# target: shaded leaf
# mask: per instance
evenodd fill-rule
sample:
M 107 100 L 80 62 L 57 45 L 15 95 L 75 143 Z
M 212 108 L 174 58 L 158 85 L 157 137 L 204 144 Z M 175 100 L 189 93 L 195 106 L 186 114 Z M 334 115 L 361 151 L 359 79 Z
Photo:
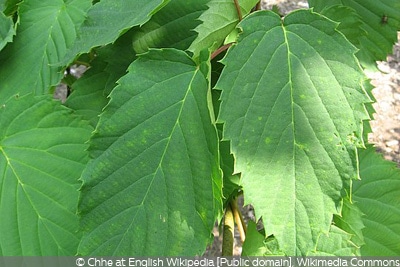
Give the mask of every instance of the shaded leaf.
M 121 35 L 134 26 L 142 25 L 149 20 L 151 16 L 169 2 L 169 0 L 150 0 L 146 1 L 138 0 L 132 0 L 128 1 L 124 0 L 103 0 L 93 5 L 91 9 L 89 9 L 86 19 L 79 30 L 78 37 L 76 41 L 64 59 L 63 64 L 67 65 L 71 61 L 78 55 L 89 52 L 91 48 L 112 43 Z
M 317 14 L 307 10 L 300 10 L 287 15 L 284 21 L 272 11 L 257 12 L 243 20 L 239 25 L 243 31 L 236 46 L 231 47 L 223 61 L 225 67 L 215 88 L 222 90 L 221 98 L 222 102 L 218 121 L 224 124 L 224 138 L 231 140 L 231 149 L 235 157 L 235 173 L 242 173 L 242 181 L 246 202 L 254 206 L 258 217 L 263 218 L 267 236 L 273 234 L 277 239 L 281 249 L 288 255 L 304 254 L 315 247 L 318 236 L 322 233 L 328 233 L 332 219 L 332 215 L 340 212 L 340 202 L 345 190 L 349 190 L 350 179 L 358 178 L 356 147 L 362 145 L 362 121 L 369 118 L 363 103 L 370 101 L 361 84 L 365 78 L 354 55 L 355 49 L 336 29 L 334 23 Z
M 7 46 L 0 55 L 0 77 L 8 77 L 0 81 L 0 103 L 4 103 L 11 96 L 17 94 L 24 95 L 33 92 L 38 95 L 43 94 L 48 94 L 51 87 L 57 84 L 61 79 L 63 75 L 59 68 L 54 66 L 64 57 L 68 47 L 72 44 L 76 36 L 75 29 L 84 19 L 85 12 L 91 4 L 91 0 L 73 0 L 66 3 L 62 0 L 28 0 L 20 4 L 19 9 L 19 18 L 20 22 L 17 29 L 17 33 L 13 43 Z
M 105 85 L 109 77 L 109 73 L 104 70 L 107 64 L 101 61 L 96 59 L 93 63 L 90 69 L 85 72 L 83 76 L 72 85 L 72 93 L 67 99 L 65 103 L 66 106 L 74 110 L 85 119 L 89 121 L 92 126 L 96 126 L 101 112 L 108 102 L 107 96 L 105 93 Z
M 176 48 L 182 50 L 186 50 L 198 34 L 194 30 L 201 22 L 197 19 L 206 9 L 206 4 L 210 0 L 198 0 L 194 1 L 180 0 L 171 0 L 165 7 L 158 12 L 133 35 L 133 47 L 137 53 L 142 53 L 148 50 L 148 48 L 168 48 L 166 47 Z
M 361 181 L 354 182 L 353 199 L 358 208 L 366 215 L 361 218 L 365 226 L 363 233 L 366 244 L 360 248 L 362 256 L 400 256 L 400 171 L 393 162 L 385 161 L 381 155 L 377 154 L 370 144 L 367 149 L 359 151 L 360 163 L 360 171 Z
M 17 99 L 13 98 L 0 107 L 0 225 L 1 232 L 0 239 L 0 247 L 3 255 L 20 255 L 29 256 L 50 255 L 54 256 L 75 254 L 79 243 L 77 208 L 78 198 L 79 178 L 88 160 L 85 143 L 89 138 L 92 129 L 78 118 L 72 115 L 70 111 L 49 97 L 35 97 L 29 95 Z
M 223 172 L 223 189 L 224 207 L 234 198 L 236 198 L 241 190 L 240 179 L 240 174 L 234 174 L 234 158 L 230 150 L 230 141 L 222 140 L 223 124 L 218 124 L 217 126 L 219 139 L 221 140 L 219 144 L 220 156 L 220 165 Z M 215 58 L 211 62 L 212 73 L 211 74 L 211 85 L 214 86 L 217 81 L 224 66 L 220 62 L 224 55 L 225 54 L 221 53 Z M 219 113 L 220 101 L 219 99 L 221 91 L 217 90 L 211 90 L 212 96 L 214 115 L 215 117 Z
M 362 34 L 357 37 L 353 35 L 350 36 L 346 35 L 353 43 L 356 46 L 360 49 L 357 56 L 365 67 L 371 67 L 375 66 L 375 61 L 380 60 L 385 60 L 388 54 L 392 52 L 392 48 L 397 39 L 397 31 L 400 30 L 400 2 L 396 0 L 374 1 L 376 0 L 322 0 L 309 0 L 310 7 L 313 7 L 315 11 L 321 12 L 330 18 L 339 22 L 345 22 L 349 20 L 348 16 L 343 16 L 343 14 L 331 17 L 331 13 L 323 12 L 332 6 L 342 5 L 352 9 L 357 13 L 361 23 L 362 23 L 359 29 L 369 34 Z M 348 34 L 348 31 L 343 31 L 344 34 Z
M 136 31 L 132 29 L 126 33 L 116 40 L 114 43 L 101 48 L 98 52 L 100 57 L 107 63 L 105 70 L 109 75 L 109 77 L 105 85 L 105 94 L 109 95 L 114 87 L 117 85 L 117 81 L 123 76 L 127 73 L 127 69 L 130 64 L 136 59 L 136 54 L 132 47 L 132 41 L 133 35 Z
M 219 147 L 220 145 L 220 165 L 223 172 L 223 191 L 224 203 L 230 203 L 231 200 L 237 197 L 242 188 L 240 184 L 240 174 L 234 174 L 234 159 L 230 151 L 230 141 L 221 141 Z
M 0 50 L 2 50 L 7 43 L 12 41 L 12 39 L 15 33 L 14 26 L 13 22 L 11 18 L 7 17 L 0 11 Z
M 23 0 L 1 0 L 0 3 L 0 10 L 5 12 L 3 13 L 7 15 L 7 16 L 11 16 L 13 14 L 17 11 L 18 6 L 17 5 Z
M 217 132 L 210 117 L 207 99 L 209 85 L 206 78 L 210 74 L 200 71 L 207 68 L 207 62 L 198 67 L 184 52 L 172 49 L 151 50 L 132 63 L 126 76 L 120 79 L 119 84 L 111 94 L 111 100 L 102 114 L 97 128 L 90 143 L 90 152 L 94 159 L 88 166 L 83 175 L 82 199 L 80 205 L 84 235 L 78 252 L 84 255 L 181 255 L 202 255 L 210 238 L 214 223 L 222 207 L 221 198 L 221 176 L 219 165 Z
M 365 226 L 362 220 L 363 213 L 359 209 L 356 204 L 351 203 L 346 197 L 343 202 L 342 215 L 334 215 L 334 222 L 337 227 L 343 230 L 349 234 L 351 234 L 351 242 L 355 244 L 359 248 L 365 244 L 363 235 L 362 231 Z
M 337 29 L 345 35 L 347 39 L 355 45 L 355 46 L 360 47 L 360 42 L 359 38 L 368 34 L 362 27 L 363 24 L 362 19 L 353 8 L 341 5 L 334 5 L 330 6 L 326 6 L 320 13 L 335 21 L 340 22 Z
M 374 90 L 374 86 L 369 82 L 371 81 L 367 81 L 364 83 L 364 87 L 367 93 L 372 101 L 371 103 L 366 103 L 366 108 L 371 119 L 372 117 L 373 119 L 373 115 L 375 112 L 375 110 L 373 106 L 373 103 L 376 103 L 376 100 L 373 94 L 372 93 L 373 88 Z M 372 129 L 370 124 L 369 121 L 364 121 L 364 125 L 363 127 L 364 131 L 364 135 L 363 139 L 368 141 L 368 137 L 369 133 L 372 133 Z
M 96 126 L 100 114 L 109 100 L 107 97 L 116 85 L 117 80 L 126 74 L 126 70 L 135 57 L 131 46 L 132 32 L 130 31 L 122 36 L 113 44 L 108 45 L 97 50 L 95 59 L 91 62 L 91 66 L 79 80 L 72 85 L 72 93 L 68 98 L 65 105 L 75 110 L 78 114 L 82 115 L 85 119 L 90 121 L 92 126 Z

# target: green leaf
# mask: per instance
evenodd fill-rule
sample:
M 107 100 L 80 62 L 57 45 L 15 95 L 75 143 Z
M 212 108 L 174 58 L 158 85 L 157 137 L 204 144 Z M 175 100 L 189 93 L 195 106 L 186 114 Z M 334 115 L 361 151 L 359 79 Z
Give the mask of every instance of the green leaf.
M 320 12 L 325 16 L 331 19 L 340 23 L 336 28 L 345 35 L 347 39 L 355 45 L 355 46 L 360 47 L 360 42 L 359 38 L 368 34 L 364 31 L 362 27 L 363 24 L 362 19 L 353 8 L 341 5 L 333 5 L 331 6 L 327 6 Z
M 210 238 L 214 223 L 222 208 L 221 183 L 221 173 L 219 168 L 218 141 L 216 130 L 210 116 L 207 99 L 209 85 L 206 77 L 210 74 L 200 71 L 207 68 L 207 62 L 198 67 L 184 52 L 172 49 L 151 50 L 132 63 L 126 76 L 120 79 L 119 86 L 112 91 L 110 102 L 101 116 L 99 123 L 90 143 L 90 152 L 93 159 L 84 172 L 80 210 L 84 235 L 78 252 L 83 255 L 191 255 L 203 253 Z
M 377 1 L 373 0 L 309 0 L 310 7 L 313 7 L 315 11 L 321 12 L 330 18 L 337 21 L 346 23 L 350 18 L 342 13 L 340 15 L 331 17 L 331 13 L 325 13 L 327 7 L 341 5 L 352 9 L 357 13 L 361 23 L 360 29 L 368 34 L 362 34 L 358 36 L 347 36 L 349 32 L 345 31 L 343 32 L 360 50 L 357 54 L 357 56 L 365 67 L 370 67 L 375 66 L 375 61 L 380 60 L 385 60 L 388 54 L 392 52 L 392 48 L 397 39 L 397 31 L 400 30 L 400 2 L 396 0 Z
M 218 124 L 217 126 L 219 139 L 221 140 L 219 144 L 220 158 L 220 164 L 223 174 L 223 187 L 224 207 L 231 202 L 231 200 L 237 197 L 242 189 L 240 183 L 240 174 L 234 174 L 234 162 L 235 160 L 230 150 L 230 141 L 222 141 L 223 124 Z M 220 63 L 220 61 L 223 57 L 222 53 L 221 53 L 211 61 L 211 66 L 212 70 L 211 77 L 211 85 L 213 86 L 217 81 L 223 68 L 223 64 Z M 219 113 L 220 101 L 219 99 L 222 91 L 215 90 L 211 90 L 213 103 L 214 117 Z
M 332 225 L 330 230 L 329 235 L 321 234 L 318 241 L 318 245 L 315 250 L 309 253 L 308 256 L 356 256 L 358 248 L 350 241 L 352 236 L 334 225 Z
M 133 41 L 133 47 L 137 53 L 142 53 L 148 50 L 148 48 L 168 48 L 166 47 L 176 48 L 182 50 L 186 50 L 198 34 L 194 30 L 200 23 L 198 18 L 206 8 L 206 4 L 210 0 L 198 0 L 194 1 L 180 0 L 171 0 L 165 7 L 158 12 L 134 34 Z
M 369 118 L 363 103 L 370 101 L 361 84 L 365 78 L 354 55 L 356 49 L 335 28 L 336 24 L 309 10 L 300 10 L 290 14 L 282 21 L 280 17 L 271 11 L 258 12 L 249 16 L 239 24 L 243 32 L 239 37 L 238 44 L 231 47 L 223 61 L 225 67 L 215 88 L 222 90 L 220 111 L 218 122 L 224 123 L 224 138 L 231 140 L 231 148 L 236 160 L 235 173 L 241 173 L 246 202 L 254 206 L 258 217 L 262 217 L 268 235 L 273 234 L 277 239 L 281 249 L 288 255 L 297 255 L 304 254 L 315 247 L 318 237 L 322 233 L 328 233 L 332 219 L 332 215 L 340 213 L 340 202 L 345 190 L 349 189 L 350 180 L 358 177 L 356 146 L 362 146 L 362 121 Z
M 0 3 L 0 10 L 5 12 L 3 13 L 7 15 L 7 16 L 11 16 L 12 15 L 17 11 L 18 5 L 22 0 L 1 0 Z
M 334 215 L 334 224 L 339 228 L 350 234 L 351 234 L 351 240 L 358 248 L 365 244 L 363 235 L 362 231 L 365 226 L 362 220 L 363 214 L 355 204 L 350 202 L 349 198 L 344 198 L 342 211 L 342 215 Z
M 128 66 L 136 59 L 136 54 L 132 47 L 132 41 L 133 35 L 136 31 L 132 29 L 119 38 L 112 44 L 105 46 L 98 50 L 98 57 L 105 61 L 107 65 L 104 70 L 110 75 L 105 86 L 105 92 L 108 96 L 116 85 L 119 79 L 126 74 Z
M 72 93 L 67 99 L 65 103 L 66 106 L 74 110 L 86 120 L 90 121 L 90 124 L 94 127 L 96 126 L 99 118 L 98 117 L 108 102 L 107 96 L 105 93 L 105 85 L 110 75 L 104 70 L 107 64 L 101 61 L 96 59 L 90 69 L 85 72 L 83 76 L 72 85 Z
M 367 111 L 370 116 L 370 118 L 373 118 L 373 114 L 376 113 L 374 107 L 373 108 L 373 103 L 376 103 L 376 100 L 372 92 L 372 91 L 374 88 L 374 87 L 370 82 L 369 80 L 364 83 L 364 87 L 367 93 L 372 101 L 371 103 L 367 103 L 366 106 Z M 372 133 L 372 129 L 370 124 L 369 121 L 364 121 L 364 127 L 363 125 L 364 131 L 364 135 L 363 139 L 368 141 L 368 137 L 369 133 Z
M 85 12 L 90 5 L 91 0 L 72 0 L 68 1 L 60 0 L 25 0 L 19 7 L 19 16 L 20 22 L 14 42 L 6 47 L 0 55 L 0 77 L 8 77 L 0 81 L 0 103 L 4 103 L 11 96 L 17 94 L 24 95 L 33 92 L 38 95 L 49 93 L 49 89 L 60 81 L 63 75 L 55 65 L 64 57 L 68 47 L 72 44 L 76 36 L 75 29 L 84 19 Z
M 239 21 L 238 13 L 233 0 L 210 0 L 208 4 L 208 10 L 202 13 L 199 19 L 203 22 L 195 30 L 198 34 L 198 35 L 191 45 L 188 50 L 193 52 L 194 56 L 198 56 L 201 51 L 206 48 L 209 48 L 212 53 L 215 50 L 221 45 L 228 34 L 234 30 Z M 242 15 L 247 15 L 256 4 L 257 4 L 258 0 L 243 0 L 239 1 Z
M 0 52 L 8 42 L 11 42 L 13 37 L 15 33 L 14 26 L 13 22 L 11 18 L 7 17 L 0 11 Z
M 79 178 L 88 159 L 85 142 L 90 138 L 91 128 L 68 110 L 50 97 L 35 97 L 28 95 L 17 99 L 12 98 L 0 107 L 0 189 L 1 193 L 0 198 L 0 250 L 4 256 L 19 255 L 29 256 L 50 255 L 54 256 L 75 254 L 79 243 L 77 207 L 78 199 Z
M 353 199 L 357 206 L 365 215 L 362 219 L 365 226 L 363 233 L 366 244 L 361 247 L 361 255 L 366 256 L 396 256 L 400 255 L 400 181 L 400 171 L 393 162 L 385 161 L 381 155 L 377 154 L 370 144 L 365 150 L 360 150 L 359 154 L 360 160 L 360 171 L 361 181 L 354 182 L 354 194 Z
M 79 30 L 78 37 L 72 48 L 68 52 L 64 60 L 63 64 L 67 65 L 71 61 L 78 55 L 89 52 L 91 48 L 112 43 L 121 35 L 127 31 L 132 27 L 142 25 L 150 19 L 150 17 L 169 2 L 169 0 L 149 0 L 145 1 L 141 0 L 103 0 L 96 4 L 88 11 L 86 19 Z
M 234 159 L 230 151 L 230 142 L 226 141 L 221 141 L 219 145 L 220 149 L 220 165 L 223 172 L 223 194 L 225 206 L 227 204 L 234 198 L 236 198 L 241 190 L 240 181 L 240 174 L 234 174 Z
M 86 71 L 82 77 L 72 85 L 72 93 L 68 98 L 65 105 L 75 110 L 78 114 L 82 115 L 85 119 L 90 121 L 92 126 L 96 126 L 101 113 L 108 101 L 107 97 L 116 85 L 117 80 L 126 74 L 126 69 L 134 59 L 135 55 L 131 46 L 132 35 L 132 31 L 129 31 L 118 39 L 115 43 L 106 46 L 96 50 L 96 56 L 91 65 L 88 71 Z
M 284 254 L 279 250 L 279 246 L 276 240 L 273 236 L 266 238 L 264 234 L 260 233 L 257 229 L 256 223 L 250 220 L 247 227 L 246 238 L 242 248 L 242 257 L 253 256 L 284 256 Z

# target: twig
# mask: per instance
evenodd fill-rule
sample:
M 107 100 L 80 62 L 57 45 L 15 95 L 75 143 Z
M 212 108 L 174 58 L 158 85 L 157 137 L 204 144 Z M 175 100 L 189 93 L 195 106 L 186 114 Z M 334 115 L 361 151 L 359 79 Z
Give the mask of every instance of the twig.
M 237 200 L 232 200 L 231 203 L 233 213 L 240 237 L 242 244 L 245 240 L 246 236 L 247 228 L 240 210 L 238 207 L 237 202 Z
M 224 219 L 223 234 L 222 252 L 222 256 L 233 256 L 234 238 L 234 219 L 231 207 L 232 206 L 228 205 L 225 211 Z
M 261 10 L 261 1 L 259 1 L 256 6 L 255 9 L 257 10 Z
M 239 21 L 243 20 L 242 19 L 242 15 L 240 6 L 238 0 L 234 0 L 235 5 L 238 15 Z
M 83 61 L 76 60 L 72 63 L 75 65 L 82 65 L 86 67 L 90 67 L 90 63 L 85 62 Z
M 224 51 L 225 51 L 231 46 L 235 43 L 233 42 L 231 43 L 229 43 L 224 45 L 220 47 L 215 51 L 211 54 L 211 60 L 215 58 L 217 56 Z

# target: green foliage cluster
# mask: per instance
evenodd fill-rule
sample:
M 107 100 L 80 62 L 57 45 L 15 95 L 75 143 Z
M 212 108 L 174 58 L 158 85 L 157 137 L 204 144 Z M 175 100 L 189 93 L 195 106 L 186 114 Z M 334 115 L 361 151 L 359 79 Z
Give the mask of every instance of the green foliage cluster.
M 242 255 L 400 255 L 400 172 L 393 163 L 384 161 L 365 140 L 369 130 L 368 121 L 373 115 L 371 87 L 363 72 L 390 53 L 400 27 L 400 2 L 396 0 L 309 0 L 310 9 L 297 10 L 283 17 L 271 11 L 253 11 L 258 0 L 100 0 L 0 0 L 0 255 L 181 255 L 202 255 L 211 241 L 214 223 L 221 220 L 224 209 L 241 194 L 255 209 L 257 219 L 261 218 L 264 228 L 258 231 L 255 222 L 249 222 Z M 53 99 L 54 87 L 61 82 L 66 82 L 71 92 L 64 104 Z M 80 79 L 65 78 L 64 71 L 75 63 L 90 67 Z

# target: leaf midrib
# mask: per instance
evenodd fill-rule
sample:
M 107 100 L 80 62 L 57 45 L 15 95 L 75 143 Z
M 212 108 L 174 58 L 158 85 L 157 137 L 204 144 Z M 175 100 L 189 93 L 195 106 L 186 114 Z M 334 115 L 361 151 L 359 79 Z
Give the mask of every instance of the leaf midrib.
M 287 56 L 288 74 L 288 78 L 290 90 L 290 99 L 291 119 L 291 123 L 293 143 L 292 149 L 293 161 L 292 165 L 293 167 L 292 171 L 293 173 L 293 177 L 295 177 L 296 169 L 295 163 L 296 159 L 295 160 L 296 154 L 296 140 L 295 129 L 294 124 L 295 126 L 294 105 L 295 105 L 293 93 L 294 90 L 292 76 L 292 72 L 291 55 L 292 55 L 288 39 L 288 33 L 285 27 L 284 26 L 283 22 L 281 19 L 282 30 L 287 49 Z M 297 185 L 295 184 L 297 183 L 296 178 L 294 178 L 294 184 L 293 182 L 294 190 L 292 191 L 296 192 Z M 294 230 L 294 236 L 293 240 L 295 240 L 295 244 L 298 244 L 297 236 Z M 294 251 L 292 251 L 292 255 L 296 255 L 297 252 L 296 249 L 297 246 L 294 246 Z M 293 203 L 295 207 L 296 205 L 296 194 L 294 194 L 294 198 Z M 296 225 L 297 225 L 296 219 L 296 215 L 294 214 L 293 218 L 295 226 Z
M 182 100 L 177 103 L 182 103 L 178 113 L 178 115 L 174 125 L 169 136 L 168 141 L 165 146 L 165 148 L 162 155 L 161 154 L 160 162 L 153 174 L 153 176 L 146 192 L 141 203 L 135 207 L 141 208 L 139 207 L 144 207 L 144 203 L 145 203 L 155 179 L 157 173 L 160 171 L 163 173 L 163 167 L 162 167 L 164 159 L 170 145 L 170 142 L 175 131 L 179 123 L 184 105 L 188 96 L 191 91 L 191 86 L 199 70 L 198 67 L 192 76 L 192 77 L 189 83 L 188 88 Z M 125 237 L 129 232 L 135 222 L 134 218 L 126 229 L 125 233 L 121 236 L 120 240 L 116 247 L 116 249 L 114 253 L 117 251 Z M 165 242 L 169 241 L 168 240 L 168 235 L 165 239 Z M 199 213 L 196 214 L 202 219 Z M 168 245 L 166 242 L 164 248 Z M 167 232 L 167 236 L 168 234 L 170 232 Z M 168 195 L 168 191 L 167 189 L 167 193 Z M 137 214 L 137 210 L 135 214 Z

